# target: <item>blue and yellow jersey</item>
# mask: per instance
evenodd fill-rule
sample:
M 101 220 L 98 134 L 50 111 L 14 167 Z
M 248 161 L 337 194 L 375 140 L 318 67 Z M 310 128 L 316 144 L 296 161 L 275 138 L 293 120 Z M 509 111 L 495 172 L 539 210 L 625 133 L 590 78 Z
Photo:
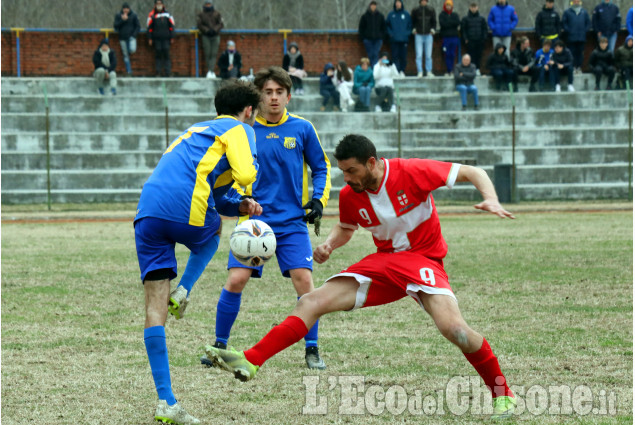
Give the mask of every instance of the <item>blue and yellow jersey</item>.
M 299 230 L 307 231 L 307 224 L 301 220 L 306 211 L 302 208 L 311 198 L 320 200 L 324 207 L 327 203 L 331 187 L 330 172 L 330 162 L 323 149 L 315 128 L 308 120 L 289 113 L 285 110 L 283 117 L 278 123 L 271 124 L 259 116 L 254 125 L 258 155 L 259 170 L 257 178 L 250 193 L 263 208 L 263 214 L 258 218 L 270 225 L 276 234 L 294 232 Z M 309 197 L 309 173 L 306 165 L 310 168 L 313 188 L 312 198 Z
M 137 209 L 136 220 L 146 217 L 160 218 L 201 227 L 209 223 L 219 213 L 226 215 L 238 215 L 239 200 L 221 199 L 235 183 L 243 187 L 249 186 L 255 181 L 258 169 L 254 131 L 251 127 L 230 116 L 222 115 L 213 120 L 195 124 L 174 140 L 163 155 L 155 169 L 144 185 Z M 218 202 L 218 210 L 214 209 Z

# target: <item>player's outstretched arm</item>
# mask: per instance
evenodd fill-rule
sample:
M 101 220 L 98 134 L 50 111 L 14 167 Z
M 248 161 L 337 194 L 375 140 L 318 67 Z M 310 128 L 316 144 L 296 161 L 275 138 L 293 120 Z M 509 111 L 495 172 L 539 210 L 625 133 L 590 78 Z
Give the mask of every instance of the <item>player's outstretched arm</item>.
M 494 186 L 486 172 L 482 169 L 466 165 L 461 165 L 459 169 L 456 181 L 459 182 L 470 182 L 479 190 L 484 200 L 480 203 L 475 205 L 474 208 L 490 212 L 502 218 L 508 218 L 515 219 L 514 215 L 503 208 L 499 202 Z
M 351 238 L 355 230 L 353 229 L 343 227 L 338 223 L 332 230 L 324 243 L 316 247 L 313 254 L 313 258 L 317 263 L 321 264 L 328 260 L 332 252 L 336 249 L 346 244 Z

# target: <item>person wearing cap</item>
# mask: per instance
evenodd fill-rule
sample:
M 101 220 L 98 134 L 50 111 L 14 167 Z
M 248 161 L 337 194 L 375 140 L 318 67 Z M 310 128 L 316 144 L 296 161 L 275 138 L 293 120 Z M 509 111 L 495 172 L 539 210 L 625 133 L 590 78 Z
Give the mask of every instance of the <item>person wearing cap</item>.
M 130 59 L 130 55 L 135 54 L 137 47 L 136 39 L 140 30 L 140 23 L 138 17 L 134 11 L 132 11 L 128 3 L 123 3 L 122 6 L 121 11 L 115 14 L 114 22 L 113 26 L 118 35 L 126 71 L 128 75 L 132 75 L 132 71 Z
M 227 48 L 221 55 L 218 60 L 218 66 L 220 70 L 220 78 L 224 79 L 241 78 L 241 73 L 240 71 L 242 66 L 241 55 L 237 50 L 235 42 L 230 39 L 227 43 Z
M 377 10 L 377 2 L 372 0 L 369 5 L 367 10 L 360 19 L 358 27 L 359 35 L 363 43 L 372 67 L 377 63 L 379 52 L 386 34 L 386 22 L 383 14 Z
M 147 25 L 149 41 L 149 45 L 154 47 L 155 51 L 156 71 L 158 77 L 164 71 L 165 76 L 171 76 L 171 69 L 170 48 L 173 38 L 175 22 L 171 14 L 166 10 L 162 0 L 155 0 L 154 9 L 148 14 Z
M 574 60 L 574 68 L 575 72 L 580 73 L 584 58 L 584 54 L 587 34 L 591 27 L 591 19 L 588 13 L 582 6 L 581 0 L 572 0 L 570 8 L 563 13 L 562 24 L 563 34 L 572 53 Z
M 453 0 L 445 0 L 444 2 L 443 9 L 438 17 L 440 29 L 439 33 L 442 38 L 442 48 L 448 76 L 452 75 L 453 70 L 458 51 L 460 41 L 459 36 L 459 30 L 461 22 L 459 15 L 453 11 Z
M 288 50 L 283 59 L 282 68 L 289 73 L 293 86 L 295 95 L 303 95 L 304 93 L 302 79 L 307 77 L 307 73 L 304 69 L 304 62 L 303 57 L 296 42 L 291 42 L 289 46 Z
M 224 22 L 220 13 L 214 7 L 212 1 L 207 0 L 203 5 L 203 9 L 197 15 L 197 27 L 201 34 L 204 56 L 204 60 L 208 70 L 205 78 L 216 78 L 214 71 L 216 60 L 220 44 L 220 33 L 224 26 Z
M 622 88 L 626 88 L 626 81 L 629 81 L 630 86 L 632 89 L 633 79 L 633 36 L 627 36 L 624 44 L 616 50 L 614 57 L 615 66 L 616 66 Z
M 117 85 L 116 74 L 115 70 L 117 62 L 115 53 L 110 48 L 108 39 L 103 39 L 94 53 L 92 58 L 95 69 L 93 73 L 93 76 L 97 85 L 99 93 L 105 95 L 104 88 L 106 85 L 106 81 L 108 81 L 112 94 L 116 96 L 117 92 L 116 89 Z

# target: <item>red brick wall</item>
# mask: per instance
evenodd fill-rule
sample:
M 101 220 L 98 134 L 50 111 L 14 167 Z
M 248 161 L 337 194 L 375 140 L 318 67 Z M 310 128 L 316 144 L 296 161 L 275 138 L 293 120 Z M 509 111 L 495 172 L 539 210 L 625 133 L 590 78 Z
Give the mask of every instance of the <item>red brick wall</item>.
M 21 32 L 20 37 L 21 76 L 88 76 L 93 72 L 92 56 L 104 34 L 93 32 Z M 352 69 L 366 54 L 357 34 L 343 33 L 304 33 L 289 35 L 289 41 L 297 41 L 304 58 L 306 71 L 315 77 L 320 74 L 326 62 L 346 61 Z M 252 67 L 255 71 L 265 66 L 282 64 L 283 54 L 283 36 L 277 33 L 233 34 L 224 33 L 221 38 L 221 51 L 229 39 L 235 40 L 243 58 L 243 73 L 247 74 Z M 195 75 L 195 39 L 192 34 L 179 34 L 174 37 L 171 52 L 173 75 L 182 77 Z M 148 45 L 146 34 L 139 35 L 137 52 L 132 56 L 133 73 L 138 76 L 154 76 L 154 50 Z M 4 30 L 1 34 L 1 64 L 2 76 L 17 76 L 16 34 Z M 436 73 L 444 73 L 445 69 L 441 51 L 441 39 L 436 37 L 433 52 L 433 62 Z M 118 60 L 117 71 L 123 74 L 125 70 L 120 52 L 117 34 L 110 34 L 110 41 L 117 54 Z M 416 74 L 414 46 L 412 41 L 409 45 L 407 75 Z M 199 75 L 203 76 L 206 71 L 202 55 L 202 46 L 199 42 Z M 595 44 L 590 35 L 585 57 L 587 60 Z M 491 48 L 491 43 L 487 43 L 483 58 L 483 67 Z M 528 33 L 535 50 L 538 44 L 532 34 Z M 626 35 L 621 32 L 617 45 L 621 45 Z M 518 32 L 513 35 L 519 37 L 525 34 Z M 390 50 L 385 42 L 383 49 Z

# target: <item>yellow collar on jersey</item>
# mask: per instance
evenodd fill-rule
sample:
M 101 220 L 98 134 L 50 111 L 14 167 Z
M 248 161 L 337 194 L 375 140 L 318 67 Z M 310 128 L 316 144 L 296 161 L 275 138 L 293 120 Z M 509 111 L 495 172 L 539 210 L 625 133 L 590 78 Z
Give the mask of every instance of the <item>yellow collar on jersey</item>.
M 256 121 L 260 124 L 264 126 L 271 127 L 278 126 L 284 123 L 288 120 L 289 115 L 286 108 L 285 107 L 282 117 L 278 122 L 274 123 L 270 123 L 264 118 L 259 115 L 256 117 Z
M 230 118 L 238 121 L 239 120 L 235 117 L 230 115 L 220 115 L 215 118 L 215 119 Z

